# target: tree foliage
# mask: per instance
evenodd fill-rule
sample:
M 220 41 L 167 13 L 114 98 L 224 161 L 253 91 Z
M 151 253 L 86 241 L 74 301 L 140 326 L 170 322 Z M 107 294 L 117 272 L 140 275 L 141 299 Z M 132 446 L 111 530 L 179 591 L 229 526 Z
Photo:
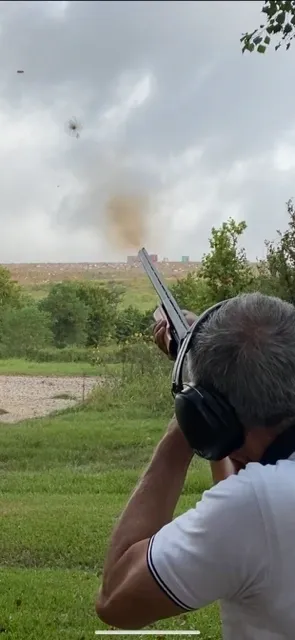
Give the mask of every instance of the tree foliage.
M 251 32 L 244 33 L 241 38 L 242 48 L 243 53 L 246 51 L 251 52 L 256 51 L 261 54 L 265 53 L 272 41 L 274 35 L 278 41 L 275 46 L 275 50 L 279 49 L 284 44 L 287 51 L 290 47 L 295 34 L 294 30 L 295 24 L 295 0 L 281 1 L 266 0 L 263 4 L 261 11 L 265 19 L 263 23 Z
M 11 275 L 8 269 L 0 265 L 0 309 L 7 306 L 12 307 L 16 307 L 21 306 L 22 298 L 22 290 L 19 284 L 11 278 Z
M 85 305 L 88 314 L 86 326 L 87 340 L 87 346 L 94 346 L 104 341 L 112 332 L 116 317 L 118 305 L 121 298 L 121 290 L 113 286 L 98 282 L 92 281 L 90 282 L 79 282 L 75 283 L 76 294 L 79 300 Z
M 203 257 L 202 263 L 199 275 L 207 284 L 210 298 L 213 303 L 232 297 L 240 293 L 251 290 L 254 283 L 253 271 L 247 259 L 245 249 L 239 247 L 239 240 L 247 227 L 245 221 L 237 222 L 231 218 L 225 222 L 218 228 L 213 227 L 210 240 L 210 252 Z
M 116 317 L 118 304 L 121 296 L 121 291 L 115 287 L 96 282 L 82 282 L 64 282 L 53 285 L 48 295 L 40 304 L 40 308 L 50 314 L 55 345 L 60 348 L 71 345 L 94 346 L 104 341 L 108 335 L 112 332 Z
M 211 294 L 210 287 L 207 282 L 203 278 L 199 276 L 198 272 L 193 273 L 189 273 L 183 278 L 178 280 L 171 288 L 171 290 L 180 307 L 193 312 L 198 315 L 209 306 L 211 305 Z
M 255 285 L 255 279 L 253 270 L 247 260 L 245 250 L 239 247 L 239 240 L 246 228 L 246 222 L 236 222 L 231 218 L 218 228 L 213 227 L 209 241 L 210 251 L 203 257 L 200 269 L 194 273 L 190 273 L 184 278 L 180 280 L 172 287 L 172 291 L 179 305 L 183 308 L 193 311 L 197 314 L 201 313 L 207 308 L 220 301 L 234 296 L 240 293 L 252 290 Z
M 8 306 L 2 310 L 1 315 L 0 328 L 0 347 L 1 355 L 7 357 L 19 357 L 26 356 L 29 350 L 46 348 L 52 344 L 52 334 L 50 324 L 50 316 L 39 309 L 35 304 L 30 306 L 18 308 Z
M 139 335 L 144 339 L 150 335 L 150 329 L 153 322 L 153 316 L 152 311 L 142 312 L 137 308 L 131 305 L 118 313 L 114 326 L 114 337 L 118 343 L 128 341 L 135 336 Z
M 84 345 L 87 338 L 87 328 L 88 310 L 84 302 L 78 298 L 75 283 L 69 282 L 62 282 L 52 286 L 47 297 L 42 300 L 40 304 L 40 309 L 48 313 L 51 319 L 51 327 L 54 338 L 54 343 L 56 347 L 60 348 L 74 344 L 79 345 Z
M 289 200 L 286 204 L 289 219 L 287 231 L 282 232 L 277 230 L 277 240 L 274 242 L 266 241 L 267 255 L 264 265 L 264 273 L 268 279 L 268 292 L 292 303 L 295 304 L 295 212 L 292 200 Z

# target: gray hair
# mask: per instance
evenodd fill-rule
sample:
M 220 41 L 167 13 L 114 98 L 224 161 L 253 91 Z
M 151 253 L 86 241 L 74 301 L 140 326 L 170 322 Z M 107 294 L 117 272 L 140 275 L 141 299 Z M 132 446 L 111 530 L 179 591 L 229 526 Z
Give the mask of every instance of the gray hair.
M 295 417 L 295 308 L 290 304 L 278 298 L 256 293 L 237 296 L 228 301 L 212 315 L 193 339 L 192 346 L 188 356 L 188 368 L 191 382 L 208 388 L 212 387 L 230 402 L 243 425 L 249 428 L 257 426 L 275 426 L 287 419 Z

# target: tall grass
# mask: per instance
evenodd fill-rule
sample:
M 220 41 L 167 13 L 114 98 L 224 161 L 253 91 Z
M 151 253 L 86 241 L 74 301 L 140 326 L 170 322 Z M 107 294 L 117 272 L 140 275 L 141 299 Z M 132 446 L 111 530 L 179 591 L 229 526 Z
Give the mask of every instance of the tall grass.
M 170 383 L 172 368 L 171 364 L 163 354 L 151 343 L 147 343 L 142 340 L 138 340 L 134 343 L 125 345 L 116 351 L 116 369 L 115 373 L 109 360 L 105 364 L 105 370 L 109 375 L 109 384 L 99 388 L 92 393 L 89 399 L 89 404 L 99 411 L 106 406 L 116 408 L 120 407 L 120 411 L 140 415 L 146 414 L 156 416 L 170 415 L 173 409 L 173 401 L 170 389 Z M 98 355 L 96 365 L 101 369 L 103 365 L 104 355 Z
M 171 365 L 152 344 L 140 342 L 115 350 L 116 365 L 106 362 L 94 363 L 93 370 L 103 367 L 109 378 L 105 387 L 98 387 L 81 407 L 55 415 L 11 425 L 2 425 L 0 432 L 0 508 L 2 516 L 0 532 L 1 566 L 0 631 L 9 640 L 49 640 L 63 638 L 85 640 L 95 637 L 95 629 L 106 628 L 95 616 L 94 601 L 111 531 L 149 459 L 173 411 L 170 383 Z M 203 638 L 221 639 L 218 608 L 214 606 L 201 611 L 158 623 L 156 627 L 162 629 L 199 629 Z M 191 466 L 176 512 L 180 513 L 192 507 L 211 482 L 208 464 L 196 459 Z M 104 360 L 106 355 L 103 351 L 99 357 Z

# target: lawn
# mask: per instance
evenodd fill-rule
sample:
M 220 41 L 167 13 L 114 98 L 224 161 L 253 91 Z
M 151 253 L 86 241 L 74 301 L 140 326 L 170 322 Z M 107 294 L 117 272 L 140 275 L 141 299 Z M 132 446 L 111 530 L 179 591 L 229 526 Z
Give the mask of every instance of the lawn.
M 38 419 L 14 425 L 2 425 L 0 429 L 0 503 L 1 515 L 0 542 L 1 564 L 0 633 L 9 640 L 42 640 L 63 639 L 86 640 L 95 638 L 94 630 L 105 628 L 95 615 L 94 600 L 99 583 L 109 534 L 164 428 L 167 421 L 167 410 L 161 413 L 157 402 L 152 403 L 146 398 L 147 380 L 140 378 L 140 387 L 130 381 L 114 392 L 108 389 L 99 390 L 82 409 L 68 411 L 50 418 Z M 200 612 L 157 624 L 158 629 L 199 629 L 203 639 L 220 640 L 219 609 L 214 605 Z M 195 459 L 186 482 L 185 488 L 177 509 L 178 513 L 192 506 L 210 484 L 209 466 Z

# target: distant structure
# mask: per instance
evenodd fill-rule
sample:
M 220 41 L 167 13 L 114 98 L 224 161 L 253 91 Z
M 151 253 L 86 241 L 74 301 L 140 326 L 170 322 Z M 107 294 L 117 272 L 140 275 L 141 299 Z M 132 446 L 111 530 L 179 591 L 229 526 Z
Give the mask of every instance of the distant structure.
M 140 264 L 140 262 L 138 257 L 137 255 L 135 256 L 127 256 L 127 264 L 135 266 L 136 265 Z M 150 259 L 153 263 L 157 263 L 158 261 L 158 255 L 156 254 L 149 254 Z
M 189 261 L 189 256 L 182 256 L 181 262 L 184 263 L 188 263 Z
M 138 265 L 139 263 L 139 261 L 138 256 L 127 256 L 127 264 L 130 265 Z

